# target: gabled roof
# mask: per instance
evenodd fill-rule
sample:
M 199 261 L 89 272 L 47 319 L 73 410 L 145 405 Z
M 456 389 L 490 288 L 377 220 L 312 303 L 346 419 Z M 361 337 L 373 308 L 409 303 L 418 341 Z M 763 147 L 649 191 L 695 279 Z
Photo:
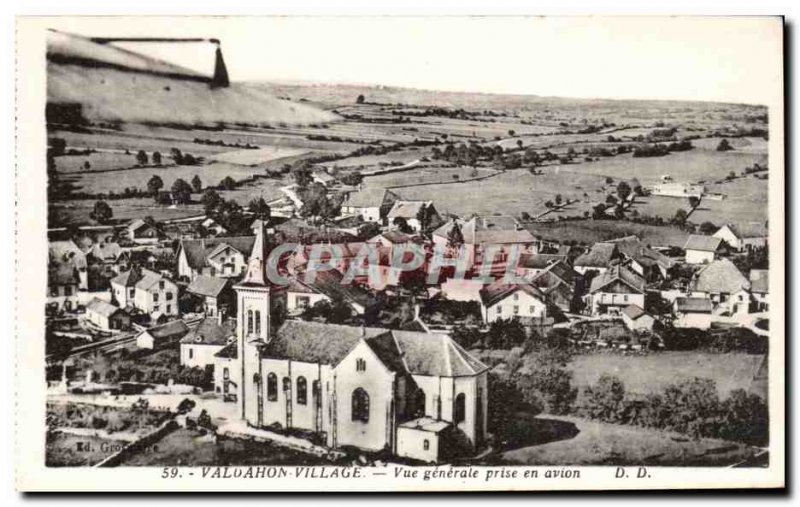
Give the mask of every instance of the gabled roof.
M 187 292 L 208 297 L 218 297 L 228 285 L 230 280 L 226 278 L 215 277 L 203 275 L 198 275 L 187 288 Z
M 543 301 L 545 296 L 541 290 L 529 283 L 519 284 L 506 284 L 499 280 L 481 289 L 480 294 L 481 300 L 484 306 L 490 307 L 519 291 L 521 291 Z
M 417 375 L 446 376 L 458 376 L 473 375 L 489 369 L 445 335 L 374 328 L 349 326 L 312 322 L 287 320 L 264 349 L 263 356 L 273 358 L 325 364 L 334 366 L 344 359 L 360 340 L 364 341 L 388 369 L 397 373 Z
M 634 235 L 607 241 L 607 243 L 612 243 L 616 245 L 619 252 L 632 259 L 644 266 L 657 265 L 666 269 L 671 268 L 674 263 L 670 258 L 659 252 L 651 248 L 641 241 Z
M 94 312 L 99 314 L 105 317 L 110 317 L 122 309 L 108 302 L 101 300 L 97 298 L 93 298 L 93 300 L 86 306 L 86 310 Z
M 289 290 L 303 292 L 302 288 L 322 294 L 332 299 L 340 299 L 346 302 L 358 304 L 365 308 L 370 303 L 371 299 L 370 294 L 357 286 L 342 283 L 343 275 L 335 270 L 328 270 L 315 272 L 314 282 L 306 283 L 305 272 L 291 279 Z
M 566 255 L 548 254 L 521 254 L 519 260 L 518 267 L 530 269 L 544 269 L 556 262 L 561 261 L 566 261 Z
M 387 215 L 390 220 L 396 218 L 414 219 L 417 218 L 419 212 L 423 206 L 427 206 L 432 203 L 429 201 L 416 201 L 396 200 Z
M 87 264 L 85 253 L 71 240 L 64 240 L 62 241 L 51 241 L 48 245 L 50 261 L 58 263 L 63 263 L 67 262 L 71 263 L 78 268 L 85 268 Z
M 713 303 L 710 299 L 695 297 L 680 297 L 675 300 L 676 311 L 684 313 L 711 313 L 713 309 Z
M 571 266 L 562 261 L 557 261 L 549 265 L 549 266 L 530 280 L 532 284 L 539 288 L 546 287 L 551 287 L 560 283 L 574 290 L 578 275 Z
M 183 320 L 175 320 L 147 329 L 142 333 L 147 333 L 155 339 L 180 338 L 189 332 L 189 328 Z
M 105 261 L 115 261 L 122 253 L 122 248 L 118 243 L 112 242 L 102 242 L 94 244 L 88 254 L 97 259 Z
M 591 282 L 590 293 L 594 293 L 599 291 L 611 284 L 619 281 L 623 283 L 639 293 L 643 293 L 645 289 L 645 280 L 636 273 L 623 266 L 617 265 L 605 272 L 593 278 Z
M 472 245 L 495 244 L 529 244 L 535 242 L 534 236 L 527 229 L 518 229 L 517 222 L 513 217 L 503 216 L 476 216 L 467 221 L 459 220 L 449 221 L 435 230 L 432 235 L 447 238 L 451 229 L 457 223 L 461 229 L 465 244 Z
M 391 203 L 402 198 L 399 195 L 388 189 L 381 187 L 372 187 L 366 186 L 354 193 L 351 193 L 343 204 L 344 206 L 360 208 L 376 207 L 380 207 L 386 204 Z
M 696 272 L 691 283 L 692 291 L 712 293 L 725 293 L 732 294 L 744 289 L 748 290 L 750 287 L 750 282 L 729 259 L 718 259 L 708 264 Z
M 197 327 L 181 339 L 180 344 L 205 345 L 226 345 L 230 343 L 230 338 L 236 335 L 235 321 L 229 320 L 220 324 L 216 317 L 210 317 L 202 320 Z
M 246 257 L 250 257 L 255 241 L 255 236 L 238 236 L 236 237 L 224 237 L 199 239 L 181 240 L 179 247 L 185 254 L 189 266 L 194 269 L 201 269 L 207 266 L 207 260 L 210 254 L 221 244 L 226 244 L 240 252 Z
M 398 230 L 392 229 L 381 233 L 368 240 L 367 239 L 367 243 L 374 243 L 378 242 L 380 238 L 382 238 L 393 244 L 402 244 L 412 242 L 414 239 L 414 237 L 408 234 L 406 234 Z
M 594 244 L 589 251 L 584 253 L 577 258 L 574 263 L 575 266 L 590 267 L 602 267 L 606 268 L 610 266 L 612 260 L 618 256 L 618 248 L 615 243 L 605 242 L 600 242 Z
M 751 286 L 751 291 L 759 293 L 769 293 L 769 270 L 763 269 L 751 269 L 749 275 L 749 279 Z
M 126 287 L 134 287 L 139 280 L 143 277 L 139 268 L 135 267 L 127 271 L 121 273 L 115 277 L 110 280 L 112 284 L 120 285 Z
M 129 231 L 135 231 L 143 227 L 155 229 L 159 229 L 155 225 L 147 223 L 142 219 L 135 219 L 129 223 L 127 227 Z
M 765 225 L 761 223 L 746 223 L 734 224 L 730 223 L 722 226 L 715 234 L 716 235 L 725 228 L 729 229 L 734 236 L 740 239 L 751 238 L 763 238 L 767 236 L 767 229 Z
M 622 310 L 623 314 L 624 314 L 632 320 L 636 320 L 641 317 L 648 315 L 642 308 L 637 305 L 629 305 Z
M 684 248 L 686 250 L 690 250 L 710 252 L 717 252 L 720 248 L 723 242 L 721 238 L 713 236 L 696 235 L 692 233 L 688 238 Z

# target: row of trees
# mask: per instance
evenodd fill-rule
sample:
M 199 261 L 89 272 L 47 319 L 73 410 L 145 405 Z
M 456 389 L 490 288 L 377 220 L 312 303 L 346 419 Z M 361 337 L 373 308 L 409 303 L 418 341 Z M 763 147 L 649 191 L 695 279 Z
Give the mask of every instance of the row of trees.
M 742 389 L 733 390 L 727 398 L 721 401 L 714 381 L 706 378 L 690 378 L 668 386 L 659 393 L 654 393 L 638 398 L 627 395 L 624 384 L 619 378 L 604 374 L 595 385 L 585 388 L 577 409 L 578 413 L 589 418 L 617 424 L 627 424 L 654 428 L 687 434 L 695 438 L 708 437 L 743 442 L 754 445 L 765 445 L 769 442 L 768 425 L 769 417 L 767 405 L 763 399 Z

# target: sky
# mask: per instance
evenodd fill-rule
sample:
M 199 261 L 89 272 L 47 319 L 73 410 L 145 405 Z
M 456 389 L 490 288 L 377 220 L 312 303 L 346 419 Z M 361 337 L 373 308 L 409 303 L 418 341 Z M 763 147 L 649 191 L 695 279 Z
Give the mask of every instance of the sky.
M 147 18 L 97 17 L 93 18 L 53 18 L 50 27 L 81 35 L 130 36 L 219 37 L 231 81 L 301 81 L 392 85 L 424 89 L 586 98 L 699 100 L 765 104 L 782 80 L 780 18 L 590 17 L 259 17 Z M 211 75 L 213 68 L 213 48 L 208 45 L 137 45 L 136 50 Z

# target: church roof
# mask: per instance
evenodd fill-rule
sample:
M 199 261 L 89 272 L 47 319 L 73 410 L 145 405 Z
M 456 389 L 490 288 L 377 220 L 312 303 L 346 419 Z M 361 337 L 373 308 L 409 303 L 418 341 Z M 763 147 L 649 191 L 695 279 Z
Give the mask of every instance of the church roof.
M 434 376 L 463 376 L 474 375 L 484 371 L 488 368 L 445 335 L 367 327 L 359 327 L 293 320 L 287 320 L 263 350 L 263 356 L 278 359 L 289 359 L 297 361 L 335 365 L 345 358 L 360 340 L 364 341 L 388 369 L 397 373 Z

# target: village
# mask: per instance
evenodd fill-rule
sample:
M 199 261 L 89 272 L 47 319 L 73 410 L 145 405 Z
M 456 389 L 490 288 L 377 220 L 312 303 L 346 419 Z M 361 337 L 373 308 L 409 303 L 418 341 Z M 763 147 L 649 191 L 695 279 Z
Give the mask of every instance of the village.
M 152 94 L 222 93 L 229 110 L 249 115 L 227 74 L 217 40 L 215 76 L 174 78 L 175 69 L 124 61 L 130 54 L 116 54 L 113 64 L 81 74 L 87 53 L 113 50 L 113 39 L 90 39 L 54 32 L 48 62 L 55 82 L 48 107 L 48 282 L 44 312 L 49 466 L 99 466 L 189 464 L 387 464 L 649 464 L 756 465 L 766 460 L 770 284 L 768 227 L 761 200 L 746 200 L 766 189 L 766 116 L 747 108 L 682 110 L 666 108 L 634 126 L 623 111 L 579 118 L 573 108 L 524 118 L 514 107 L 476 110 L 377 101 L 358 93 L 346 107 L 304 98 L 325 90 L 275 86 L 271 93 L 302 94 L 303 98 L 244 95 L 252 108 L 270 103 L 273 124 L 222 116 L 181 123 L 180 119 L 87 121 L 62 84 L 84 79 L 135 87 L 153 80 Z M 597 434 L 614 443 L 610 452 L 597 450 Z M 167 455 L 140 452 L 153 442 Z M 117 443 L 112 453 L 87 442 Z M 289 124 L 292 116 L 306 115 L 301 128 Z M 679 126 L 666 128 L 660 113 Z

